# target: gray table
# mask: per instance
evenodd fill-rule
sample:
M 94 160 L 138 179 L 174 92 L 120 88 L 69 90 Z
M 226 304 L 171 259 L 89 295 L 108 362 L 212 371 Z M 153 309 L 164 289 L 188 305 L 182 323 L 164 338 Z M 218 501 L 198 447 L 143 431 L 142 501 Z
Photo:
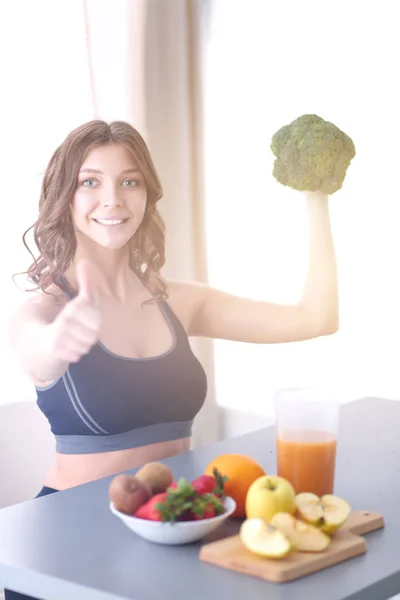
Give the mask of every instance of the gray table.
M 335 492 L 348 498 L 354 509 L 369 510 L 384 513 L 386 529 L 367 535 L 368 550 L 366 554 L 299 580 L 283 584 L 273 584 L 203 563 L 198 560 L 199 544 L 181 547 L 166 547 L 152 544 L 137 537 L 109 512 L 107 492 L 110 477 L 53 495 L 6 508 L 0 511 L 0 575 L 6 587 L 47 600 L 145 600 L 185 596 L 193 600 L 235 599 L 304 600 L 385 600 L 400 591 L 400 402 L 370 398 L 343 405 Z M 165 461 L 177 476 L 193 477 L 201 472 L 211 458 L 223 452 L 242 452 L 253 456 L 260 461 L 269 473 L 275 473 L 274 428 L 271 427 L 215 444 Z M 235 533 L 240 523 L 231 522 L 208 540 Z

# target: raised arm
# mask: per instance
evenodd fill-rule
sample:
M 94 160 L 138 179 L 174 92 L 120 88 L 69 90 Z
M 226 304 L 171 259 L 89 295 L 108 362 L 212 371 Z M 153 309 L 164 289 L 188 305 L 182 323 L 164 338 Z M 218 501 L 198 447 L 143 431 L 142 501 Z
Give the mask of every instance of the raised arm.
M 309 233 L 309 253 L 307 274 L 302 296 L 299 302 L 293 305 L 286 305 L 254 300 L 235 296 L 204 285 L 192 284 L 182 284 L 181 292 L 192 306 L 189 330 L 190 335 L 257 343 L 282 343 L 309 339 L 334 333 L 338 328 L 338 290 L 336 261 L 329 214 L 328 196 L 318 193 L 304 193 L 308 213 Z

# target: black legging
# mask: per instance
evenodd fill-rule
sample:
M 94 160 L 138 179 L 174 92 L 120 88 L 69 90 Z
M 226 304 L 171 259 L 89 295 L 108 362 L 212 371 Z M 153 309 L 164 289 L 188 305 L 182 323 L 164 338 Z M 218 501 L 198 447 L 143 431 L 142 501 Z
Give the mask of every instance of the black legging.
M 5 588 L 5 600 L 38 600 L 38 599 L 30 596 L 9 590 Z M 54 493 L 58 491 L 58 490 L 44 486 L 36 497 L 36 498 Z

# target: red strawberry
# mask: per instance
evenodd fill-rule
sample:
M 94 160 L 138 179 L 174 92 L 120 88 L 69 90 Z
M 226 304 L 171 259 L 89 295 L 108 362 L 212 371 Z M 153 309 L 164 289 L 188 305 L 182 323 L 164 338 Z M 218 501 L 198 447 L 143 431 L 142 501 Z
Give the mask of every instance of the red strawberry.
M 174 489 L 172 490 L 176 490 L 178 489 L 178 485 L 176 481 L 174 481 L 170 484 L 169 488 Z
M 146 503 L 147 511 L 147 519 L 154 521 L 161 521 L 162 519 L 160 511 L 154 507 L 159 503 L 164 503 L 168 494 L 167 492 L 163 492 L 155 495 Z
M 211 503 L 204 508 L 204 511 L 202 515 L 196 514 L 193 515 L 194 520 L 198 520 L 205 519 L 213 518 L 216 514 L 214 506 Z
M 223 513 L 225 509 L 223 504 L 219 498 L 215 494 L 211 493 L 205 493 L 200 495 L 194 500 L 192 508 L 193 516 L 194 520 L 204 519 L 208 519 L 214 517 Z
M 191 484 L 194 489 L 200 494 L 208 493 L 212 493 L 216 486 L 216 482 L 215 478 L 209 475 L 204 474 L 193 480 Z
M 186 509 L 178 518 L 179 521 L 185 521 L 183 522 L 195 520 L 194 519 L 195 516 L 190 509 Z
M 149 520 L 148 511 L 148 502 L 147 502 L 142 505 L 137 510 L 134 514 L 135 517 L 143 519 Z

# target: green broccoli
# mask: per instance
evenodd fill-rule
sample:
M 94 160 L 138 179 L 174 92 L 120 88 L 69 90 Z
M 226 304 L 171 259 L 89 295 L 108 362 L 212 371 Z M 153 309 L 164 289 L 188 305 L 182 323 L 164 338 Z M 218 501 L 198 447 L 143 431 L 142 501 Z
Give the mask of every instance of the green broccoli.
M 319 191 L 331 195 L 341 188 L 346 174 L 347 169 L 355 155 L 355 149 L 352 139 L 333 124 L 313 114 L 305 114 L 280 129 L 272 136 L 271 149 L 276 158 L 274 162 L 273 175 L 278 182 L 299 191 Z

